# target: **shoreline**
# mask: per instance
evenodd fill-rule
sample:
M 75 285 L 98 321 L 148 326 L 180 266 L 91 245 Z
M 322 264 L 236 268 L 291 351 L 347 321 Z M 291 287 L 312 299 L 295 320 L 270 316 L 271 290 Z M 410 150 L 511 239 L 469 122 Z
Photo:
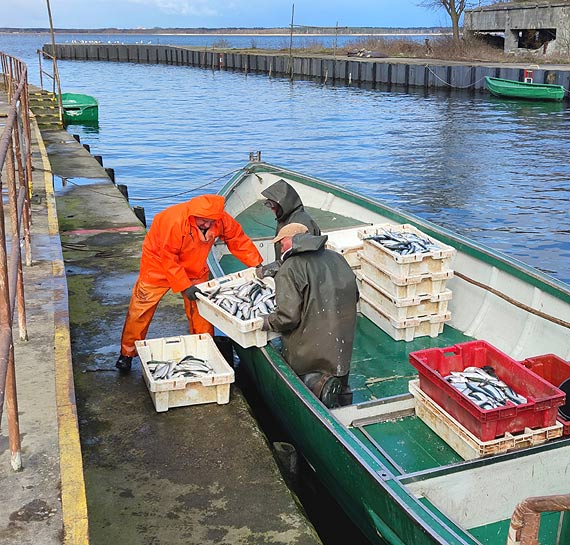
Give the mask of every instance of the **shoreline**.
M 144 32 L 137 33 L 132 31 L 122 32 L 118 31 L 108 32 L 103 31 L 99 32 L 87 31 L 83 30 L 81 31 L 65 30 L 67 31 L 55 30 L 55 35 L 83 34 L 86 35 L 123 35 L 166 36 L 240 36 L 249 37 L 253 36 L 258 37 L 266 36 L 271 37 L 278 37 L 280 36 L 287 37 L 291 34 L 286 32 L 280 33 L 257 33 L 253 32 L 249 33 L 233 32 L 229 33 L 219 32 L 190 32 L 186 33 L 178 32 L 158 32 L 154 33 Z M 388 33 L 390 32 L 376 33 L 293 33 L 293 37 L 315 37 L 368 36 L 441 36 L 452 35 L 452 32 L 444 32 L 440 32 Z M 0 35 L 8 35 L 43 34 L 50 35 L 49 30 L 27 31 L 8 31 L 2 30 Z

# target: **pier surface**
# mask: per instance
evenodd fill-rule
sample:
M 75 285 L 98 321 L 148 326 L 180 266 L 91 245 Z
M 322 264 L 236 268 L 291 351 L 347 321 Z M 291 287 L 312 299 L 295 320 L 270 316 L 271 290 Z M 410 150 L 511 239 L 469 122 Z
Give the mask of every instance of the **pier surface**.
M 121 374 L 113 367 L 119 352 L 120 335 L 132 287 L 137 276 L 141 246 L 146 231 L 101 163 L 65 130 L 40 130 L 33 122 L 33 265 L 24 269 L 29 341 L 14 341 L 22 444 L 23 471 L 15 473 L 11 469 L 5 420 L 0 433 L 0 540 L 1 544 L 155 544 L 319 544 L 319 538 L 281 476 L 269 446 L 238 386 L 233 383 L 229 403 L 194 405 L 156 413 L 136 359 L 131 373 Z M 147 338 L 157 338 L 187 334 L 188 328 L 180 295 L 169 293 L 161 303 Z

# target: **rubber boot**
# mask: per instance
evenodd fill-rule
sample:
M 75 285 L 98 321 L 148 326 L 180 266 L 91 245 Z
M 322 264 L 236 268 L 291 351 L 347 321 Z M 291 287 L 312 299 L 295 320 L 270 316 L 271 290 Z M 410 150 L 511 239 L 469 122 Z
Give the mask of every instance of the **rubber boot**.
M 333 408 L 338 407 L 338 395 L 342 388 L 340 380 L 334 376 L 324 372 L 316 371 L 301 376 L 301 378 L 307 386 L 323 403 L 328 408 Z
M 115 367 L 119 369 L 122 372 L 129 372 L 131 369 L 132 361 L 133 357 L 120 355 L 115 365 Z
M 340 381 L 342 387 L 340 393 L 338 397 L 338 401 L 340 406 L 344 406 L 351 405 L 353 401 L 353 394 L 351 388 L 349 384 L 349 374 L 338 377 Z

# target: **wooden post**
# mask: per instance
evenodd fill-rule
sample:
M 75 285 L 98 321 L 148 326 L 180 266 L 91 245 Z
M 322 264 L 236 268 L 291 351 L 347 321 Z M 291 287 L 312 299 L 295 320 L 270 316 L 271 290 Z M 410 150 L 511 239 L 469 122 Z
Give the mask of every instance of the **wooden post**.
M 293 72 L 292 51 L 293 32 L 294 22 L 294 2 L 292 5 L 292 15 L 291 19 L 290 36 L 289 57 L 289 65 L 288 70 L 290 77 L 291 81 L 293 78 Z

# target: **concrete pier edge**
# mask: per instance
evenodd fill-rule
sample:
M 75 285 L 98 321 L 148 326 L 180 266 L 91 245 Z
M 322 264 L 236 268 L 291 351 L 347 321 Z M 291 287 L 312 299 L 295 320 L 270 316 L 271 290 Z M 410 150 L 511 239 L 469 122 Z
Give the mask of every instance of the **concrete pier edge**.
M 58 422 L 63 530 L 63 544 L 68 545 L 84 545 L 89 544 L 87 507 L 74 385 L 71 352 L 67 284 L 60 240 L 52 173 L 45 146 L 36 122 L 32 119 L 32 124 L 37 140 L 44 172 L 44 178 L 48 216 L 48 231 L 51 250 L 52 276 L 55 309 L 54 316 L 54 345 L 56 396 L 56 402 Z

